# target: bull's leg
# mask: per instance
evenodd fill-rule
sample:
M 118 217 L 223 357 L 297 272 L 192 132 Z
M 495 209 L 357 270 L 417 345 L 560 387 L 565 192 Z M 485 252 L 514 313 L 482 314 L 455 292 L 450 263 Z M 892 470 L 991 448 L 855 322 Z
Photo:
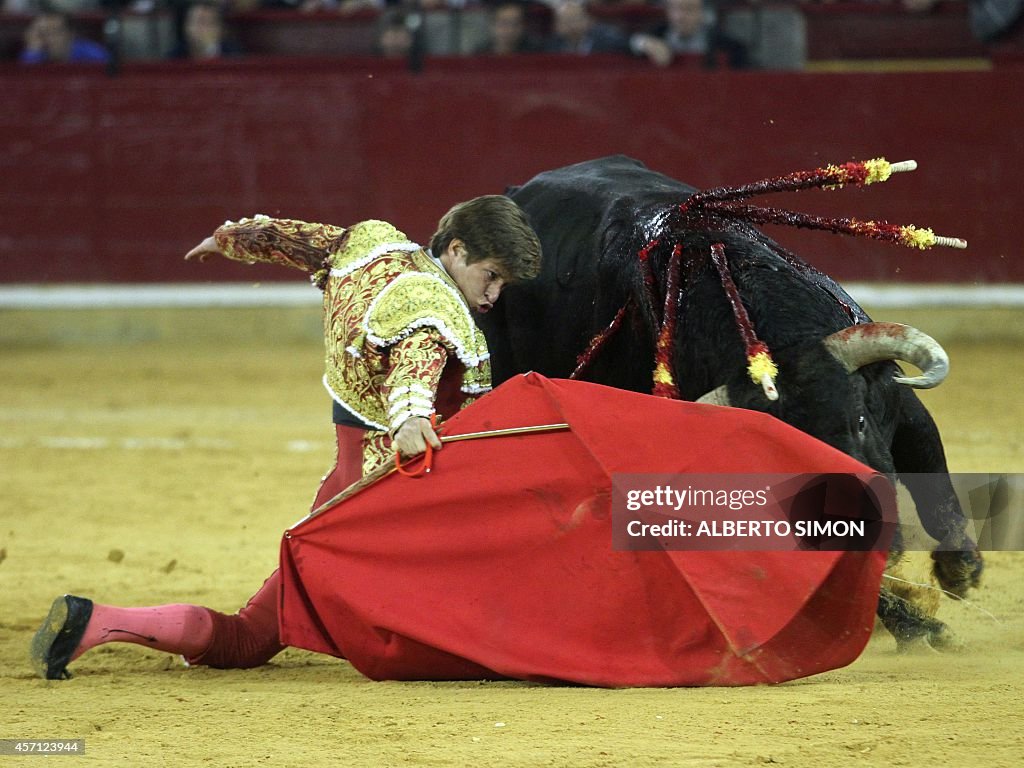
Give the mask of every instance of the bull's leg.
M 896 640 L 898 651 L 903 652 L 922 645 L 936 649 L 942 649 L 953 643 L 952 634 L 944 623 L 934 618 L 934 606 L 924 606 L 909 589 L 904 592 L 905 586 L 898 580 L 892 587 L 881 589 L 876 613 L 882 624 Z M 904 556 L 902 527 L 896 526 L 887 560 L 886 575 L 902 578 L 901 566 Z
M 914 589 L 908 589 L 897 581 L 892 588 L 883 587 L 880 592 L 876 614 L 883 625 L 896 640 L 898 652 L 906 652 L 922 646 L 936 650 L 947 650 L 959 647 L 959 643 L 945 623 L 935 618 L 934 613 L 938 605 L 924 603 Z M 902 578 L 901 564 L 904 558 L 904 547 L 902 527 L 896 526 L 887 561 L 886 575 Z
M 905 652 L 923 644 L 936 650 L 948 650 L 958 647 L 959 643 L 946 624 L 925 614 L 920 608 L 903 598 L 897 596 L 884 587 L 880 592 L 877 610 L 878 617 L 882 624 L 894 636 L 899 652 Z
M 927 616 L 934 617 L 939 611 L 942 593 L 940 589 L 918 581 L 921 577 L 920 571 L 921 563 L 917 561 L 916 572 L 908 573 L 904 564 L 906 559 L 901 557 L 898 563 L 887 565 L 884 578 L 887 588 L 892 594 L 907 600 L 916 606 Z M 908 580 L 908 575 L 913 576 Z
M 900 421 L 894 436 L 893 447 L 893 461 L 897 472 L 913 498 L 922 524 L 929 535 L 940 542 L 933 554 L 935 576 L 944 589 L 962 598 L 970 587 L 978 587 L 983 567 L 983 560 L 976 546 L 966 533 L 967 522 L 948 475 L 948 470 L 939 432 L 931 416 L 913 392 L 903 389 Z

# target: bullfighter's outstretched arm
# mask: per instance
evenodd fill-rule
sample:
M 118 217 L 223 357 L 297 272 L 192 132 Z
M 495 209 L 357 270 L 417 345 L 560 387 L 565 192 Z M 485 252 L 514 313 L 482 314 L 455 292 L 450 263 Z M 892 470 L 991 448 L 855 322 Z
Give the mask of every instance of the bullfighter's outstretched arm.
M 327 257 L 343 243 L 346 232 L 344 227 L 286 219 L 277 219 L 258 215 L 235 222 L 227 222 L 215 230 L 214 234 L 192 249 L 185 258 L 203 260 L 207 255 L 217 254 L 233 260 L 251 263 L 258 262 L 280 264 L 312 273 L 323 268 Z

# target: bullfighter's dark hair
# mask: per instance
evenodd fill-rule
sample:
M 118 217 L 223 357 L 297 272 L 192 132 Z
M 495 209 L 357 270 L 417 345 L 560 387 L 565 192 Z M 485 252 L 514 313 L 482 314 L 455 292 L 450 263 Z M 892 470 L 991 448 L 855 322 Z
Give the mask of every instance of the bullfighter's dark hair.
M 467 248 L 466 263 L 492 260 L 500 266 L 506 279 L 513 283 L 535 278 L 540 271 L 541 249 L 539 240 L 522 209 L 513 201 L 503 195 L 486 195 L 457 204 L 442 217 L 430 243 L 432 254 L 438 258 L 455 238 L 461 240 Z

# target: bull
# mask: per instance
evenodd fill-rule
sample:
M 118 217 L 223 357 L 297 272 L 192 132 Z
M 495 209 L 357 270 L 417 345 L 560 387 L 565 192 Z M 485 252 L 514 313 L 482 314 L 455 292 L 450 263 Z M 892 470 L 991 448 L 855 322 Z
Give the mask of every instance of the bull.
M 542 275 L 527 284 L 509 287 L 495 309 L 480 321 L 490 344 L 495 382 L 531 370 L 553 377 L 568 377 L 575 372 L 588 380 L 633 391 L 649 392 L 665 326 L 666 294 L 676 294 L 675 331 L 664 354 L 678 397 L 767 412 L 907 485 L 925 530 L 940 544 L 932 551 L 933 573 L 944 590 L 959 598 L 979 582 L 983 560 L 966 532 L 965 517 L 950 482 L 942 442 L 935 423 L 912 389 L 938 385 L 946 374 L 949 360 L 939 344 L 920 330 L 895 324 L 875 323 L 837 283 L 776 243 L 726 206 L 685 209 L 698 190 L 617 155 L 545 172 L 506 193 L 526 211 L 540 238 L 545 256 Z M 877 615 L 902 650 L 922 641 L 939 650 L 956 642 L 947 626 L 888 588 L 881 589 Z M 750 335 L 755 332 L 777 364 L 777 378 L 756 383 L 747 373 Z M 896 363 L 902 359 L 922 369 L 919 376 L 906 376 Z M 896 541 L 889 562 L 897 560 L 902 548 Z

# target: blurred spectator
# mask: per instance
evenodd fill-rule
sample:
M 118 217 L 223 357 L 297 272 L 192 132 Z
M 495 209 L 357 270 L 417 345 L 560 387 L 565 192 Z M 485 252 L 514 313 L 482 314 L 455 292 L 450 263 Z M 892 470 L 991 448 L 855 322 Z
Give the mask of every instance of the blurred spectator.
M 489 39 L 477 49 L 476 53 L 481 54 L 506 55 L 521 53 L 539 52 L 544 49 L 542 43 L 529 35 L 526 29 L 526 11 L 523 3 L 507 0 L 497 5 L 490 14 Z
M 377 0 L 340 0 L 337 4 L 337 9 L 342 13 L 348 13 L 363 10 L 379 10 L 384 3 Z M 330 7 L 330 3 L 334 0 L 307 0 L 307 3 L 313 3 L 319 1 L 323 3 L 325 7 Z
M 97 10 L 100 6 L 100 0 L 1 0 L 0 7 L 4 13 L 15 14 L 36 14 L 45 11 L 72 14 Z
M 589 12 L 586 3 L 579 0 L 563 0 L 554 7 L 553 34 L 546 47 L 549 51 L 581 54 L 604 53 L 629 53 L 629 38 L 615 26 L 596 21 Z
M 444 8 L 450 5 L 461 7 L 465 6 L 467 0 L 282 0 L 263 0 L 263 7 L 297 9 L 305 12 L 328 11 L 335 11 L 344 14 L 368 10 L 382 10 L 386 8 L 396 8 L 403 7 L 409 13 L 419 10 L 431 10 Z
M 298 10 L 304 12 L 337 11 L 344 12 L 350 10 L 356 10 L 360 8 L 376 8 L 380 5 L 372 0 L 351 0 L 351 8 L 347 7 L 349 3 L 343 3 L 338 0 L 259 0 L 258 7 L 275 10 L 281 9 Z
M 379 54 L 385 58 L 408 58 L 412 52 L 414 41 L 414 37 L 406 14 L 398 10 L 392 10 L 381 15 L 377 46 Z
M 218 4 L 212 0 L 200 0 L 190 4 L 187 8 L 182 29 L 182 37 L 170 54 L 171 58 L 181 59 L 206 60 L 240 55 L 242 51 L 238 43 L 226 35 L 222 13 Z
M 1019 27 L 1024 19 L 1024 0 L 968 0 L 968 12 L 971 31 L 977 39 L 987 42 L 995 42 L 1007 35 Z
M 704 5 L 703 0 L 665 0 L 666 24 L 648 34 L 635 34 L 630 39 L 630 46 L 634 53 L 645 56 L 658 66 L 668 66 L 676 55 L 701 56 L 708 67 L 723 65 L 733 68 L 747 68 L 750 63 L 746 46 L 723 33 L 718 25 L 715 11 Z
M 81 62 L 104 63 L 109 62 L 109 53 L 102 45 L 76 36 L 73 31 L 69 17 L 64 13 L 49 11 L 43 11 L 32 20 L 26 30 L 24 38 L 24 48 L 19 58 L 20 63 L 33 64 L 53 62 Z
M 1024 20 L 1024 0 L 967 0 L 969 26 L 974 37 L 985 42 L 995 42 L 1017 29 Z M 898 0 L 901 7 L 910 12 L 917 13 L 929 13 L 943 0 Z
M 917 13 L 926 13 L 931 11 L 941 0 L 898 0 L 898 4 L 904 9 L 910 12 Z

